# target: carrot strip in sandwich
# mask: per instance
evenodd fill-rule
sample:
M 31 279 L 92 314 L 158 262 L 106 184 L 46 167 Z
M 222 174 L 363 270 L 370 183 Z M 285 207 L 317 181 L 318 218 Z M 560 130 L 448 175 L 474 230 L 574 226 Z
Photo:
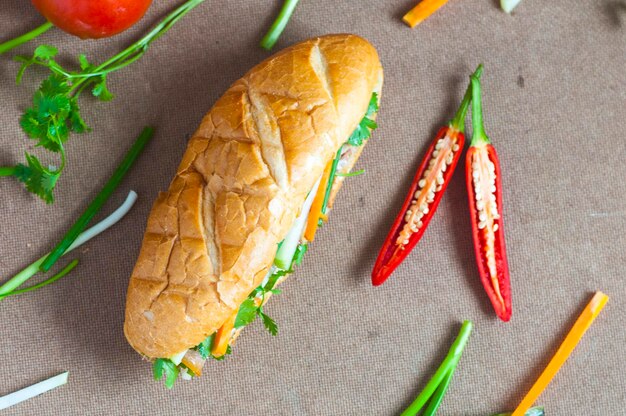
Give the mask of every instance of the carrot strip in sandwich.
M 224 323 L 219 329 L 216 333 L 212 345 L 211 352 L 214 357 L 221 357 L 225 355 L 231 338 L 232 331 L 234 327 L 236 318 L 238 313 L 238 308 Z
M 548 385 L 571 354 L 587 330 L 604 307 L 608 300 L 608 296 L 601 292 L 596 292 L 592 299 L 583 311 L 553 357 L 535 383 L 516 409 L 511 416 L 523 416 L 526 412 L 533 404 Z
M 431 15 L 449 1 L 447 0 L 422 0 L 412 9 L 403 16 L 403 21 L 412 28 L 428 18 Z
M 325 221 L 326 217 L 322 212 L 322 210 L 326 192 L 326 188 L 332 185 L 328 183 L 329 181 L 330 173 L 332 168 L 333 160 L 330 160 L 325 169 L 321 178 L 319 186 L 310 210 L 304 234 L 305 239 L 310 242 L 313 241 L 318 227 L 320 218 Z

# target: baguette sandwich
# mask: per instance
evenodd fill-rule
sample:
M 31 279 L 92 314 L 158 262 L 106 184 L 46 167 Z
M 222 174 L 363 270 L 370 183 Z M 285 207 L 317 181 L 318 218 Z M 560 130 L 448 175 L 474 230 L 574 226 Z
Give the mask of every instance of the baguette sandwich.
M 231 86 L 204 118 L 189 143 L 169 189 L 159 195 L 151 210 L 138 259 L 131 276 L 127 294 L 124 331 L 130 345 L 153 364 L 155 379 L 165 376 L 166 386 L 171 388 L 178 377 L 188 378 L 201 375 L 206 359 L 224 359 L 242 329 L 258 317 L 274 336 L 277 331 L 276 323 L 262 309 L 277 287 L 301 260 L 318 227 L 326 219 L 338 190 L 355 163 L 376 124 L 374 120 L 383 81 L 383 72 L 376 50 L 366 40 L 354 35 L 330 35 L 305 41 L 288 48 L 263 61 Z

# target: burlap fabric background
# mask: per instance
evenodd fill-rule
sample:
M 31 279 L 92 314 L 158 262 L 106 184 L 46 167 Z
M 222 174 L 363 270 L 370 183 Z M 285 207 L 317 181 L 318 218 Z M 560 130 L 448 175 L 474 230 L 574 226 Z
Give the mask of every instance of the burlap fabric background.
M 155 43 L 142 60 L 109 78 L 115 101 L 103 104 L 85 96 L 82 112 L 94 133 L 73 137 L 67 146 L 69 161 L 52 206 L 44 205 L 11 179 L 0 179 L 0 277 L 7 278 L 51 247 L 96 194 L 143 125 L 156 125 L 156 136 L 100 215 L 112 211 L 132 188 L 140 195 L 135 207 L 122 222 L 75 253 L 82 262 L 69 277 L 44 290 L 0 302 L 0 395 L 69 369 L 70 384 L 2 413 L 17 415 L 397 415 L 423 387 L 447 351 L 463 319 L 472 319 L 476 327 L 439 414 L 481 416 L 512 409 L 531 385 L 594 290 L 601 289 L 612 296 L 608 306 L 540 400 L 550 415 L 626 415 L 626 291 L 624 281 L 626 262 L 626 5 L 622 0 L 554 1 L 525 0 L 512 17 L 502 13 L 494 0 L 454 1 L 413 31 L 399 20 L 415 0 L 377 1 L 302 0 L 276 49 L 313 36 L 336 32 L 353 32 L 368 38 L 379 50 L 386 76 L 378 129 L 358 164 L 367 174 L 347 180 L 331 217 L 296 274 L 283 286 L 284 293 L 271 301 L 266 311 L 279 322 L 280 335 L 272 338 L 258 322 L 245 331 L 227 361 L 209 364 L 200 380 L 178 383 L 171 392 L 152 380 L 151 368 L 126 343 L 122 330 L 126 282 L 137 255 L 148 211 L 158 191 L 165 189 L 199 120 L 226 88 L 252 66 L 269 55 L 256 45 L 278 11 L 279 1 L 206 1 Z M 390 280 L 380 288 L 370 286 L 369 270 L 424 150 L 442 123 L 451 117 L 465 89 L 468 74 L 482 61 L 486 128 L 500 154 L 503 171 L 506 233 L 514 297 L 514 318 L 506 325 L 497 320 L 478 280 L 471 241 L 463 171 L 459 168 L 423 240 Z M 18 118 L 45 72 L 38 68 L 28 73 L 21 87 L 12 82 L 18 66 L 6 56 L 0 57 L 0 164 L 15 164 L 32 145 L 18 127 Z M 120 36 L 100 41 L 81 41 L 53 30 L 39 40 L 58 46 L 69 63 L 82 51 L 96 62 L 123 48 L 178 2 L 158 0 L 138 26 Z M 0 12 L 1 39 L 18 35 L 42 22 L 27 1 L 3 0 Z M 29 54 L 35 45 L 27 45 L 17 51 Z

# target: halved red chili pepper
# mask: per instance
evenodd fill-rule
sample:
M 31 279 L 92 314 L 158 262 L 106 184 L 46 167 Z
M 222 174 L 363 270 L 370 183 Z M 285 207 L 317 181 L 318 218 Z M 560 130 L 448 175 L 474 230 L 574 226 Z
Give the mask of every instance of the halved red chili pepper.
M 383 283 L 406 257 L 421 238 L 425 231 L 438 206 L 442 196 L 449 183 L 461 154 L 465 140 L 464 134 L 465 118 L 472 97 L 471 86 L 467 90 L 456 114 L 447 126 L 441 128 L 428 149 L 425 157 L 417 170 L 402 207 L 394 222 L 377 258 L 372 274 L 372 284 L 377 286 Z M 474 75 L 479 78 L 482 70 L 482 65 L 477 68 Z
M 471 79 L 472 95 L 472 116 L 473 136 L 466 157 L 466 177 L 472 228 L 476 259 L 481 280 L 498 317 L 504 321 L 510 320 L 512 312 L 510 280 L 505 245 L 504 232 L 502 222 L 502 193 L 500 164 L 495 150 L 484 131 L 481 100 L 481 90 L 479 78 L 472 75 Z

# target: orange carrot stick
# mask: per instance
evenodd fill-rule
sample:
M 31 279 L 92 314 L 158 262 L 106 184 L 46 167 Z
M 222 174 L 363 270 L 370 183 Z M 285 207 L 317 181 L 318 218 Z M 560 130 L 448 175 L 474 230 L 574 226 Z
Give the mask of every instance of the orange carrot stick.
M 212 346 L 211 350 L 211 354 L 216 357 L 221 357 L 226 353 L 234 326 L 238 312 L 238 309 L 234 311 L 231 317 L 229 317 L 219 329 L 216 333 Z
M 315 234 L 318 227 L 318 222 L 321 217 L 324 221 L 327 217 L 321 212 L 325 196 L 327 186 L 332 186 L 328 184 L 333 161 L 331 160 L 327 165 L 324 171 L 313 202 L 311 206 L 304 234 L 305 239 L 310 242 L 314 240 Z
M 553 357 L 535 383 L 511 416 L 523 416 L 532 405 L 554 377 L 561 367 L 565 362 L 590 326 L 608 301 L 608 296 L 601 292 L 596 292 L 592 299 L 583 311 Z
M 412 28 L 414 27 L 426 19 L 445 4 L 446 4 L 448 0 L 422 0 L 412 9 L 403 16 L 403 21 Z

